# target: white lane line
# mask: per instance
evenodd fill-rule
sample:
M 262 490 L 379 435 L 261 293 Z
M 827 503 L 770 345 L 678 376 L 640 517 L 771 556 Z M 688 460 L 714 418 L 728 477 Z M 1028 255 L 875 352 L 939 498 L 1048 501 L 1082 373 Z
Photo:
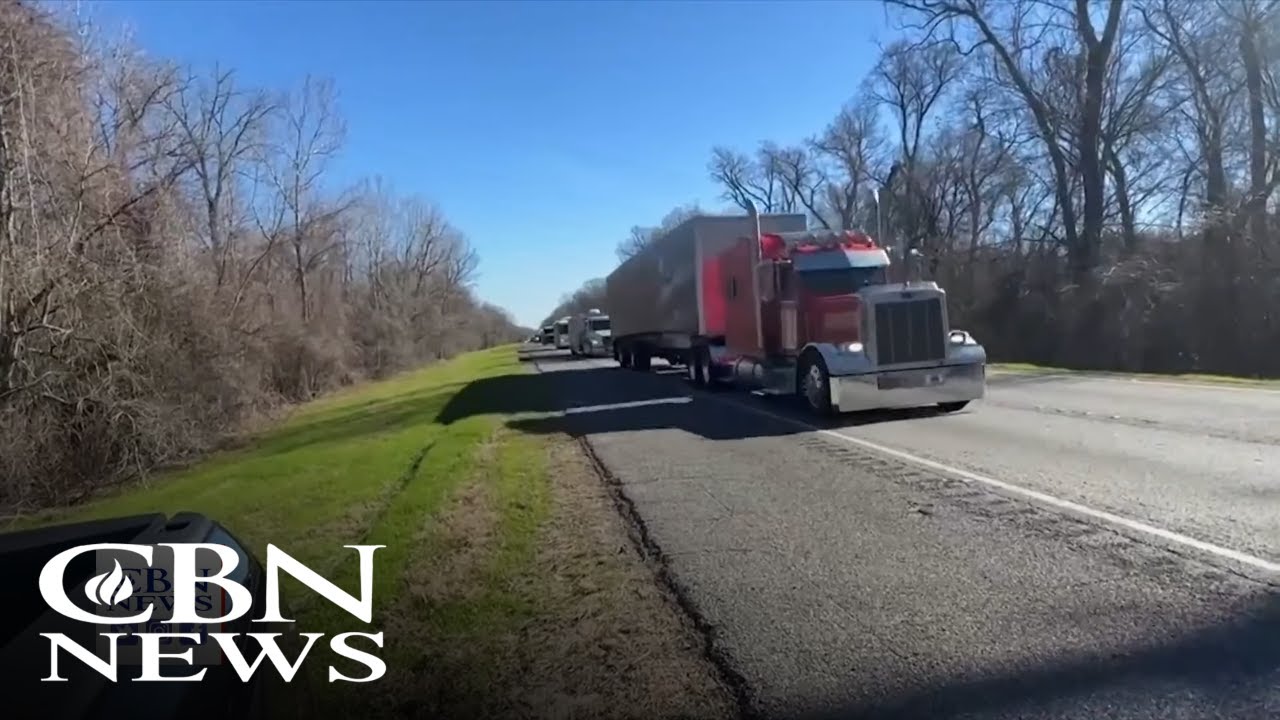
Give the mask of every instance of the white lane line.
M 1182 534 L 1054 496 L 925 458 L 863 439 L 850 436 L 828 429 L 820 428 L 794 418 L 725 398 L 714 398 L 728 404 L 825 435 L 920 466 L 1027 498 L 1051 506 L 1108 523 L 1242 564 L 1270 573 L 1280 574 L 1280 564 L 1258 557 L 1190 537 Z
M 1223 390 L 1239 392 L 1270 394 L 1280 394 L 1280 390 L 1271 387 L 1199 383 L 1169 381 L 1149 380 L 1138 378 L 1133 378 L 1128 380 L 1133 383 L 1176 388 L 1188 388 L 1207 390 Z
M 574 414 L 589 413 L 648 406 L 666 404 L 683 404 L 692 402 L 693 398 L 688 396 L 671 397 L 647 400 L 585 406 L 575 406 L 567 408 L 564 413 L 569 415 Z

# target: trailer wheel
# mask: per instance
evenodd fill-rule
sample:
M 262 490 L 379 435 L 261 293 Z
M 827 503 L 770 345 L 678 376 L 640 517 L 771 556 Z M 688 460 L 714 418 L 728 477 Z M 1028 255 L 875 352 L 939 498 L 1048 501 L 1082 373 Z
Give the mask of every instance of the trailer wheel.
M 633 358 L 630 346 L 623 346 L 615 350 L 620 367 L 627 369 L 632 368 Z
M 969 404 L 969 401 L 958 401 L 954 402 L 949 402 L 939 403 L 938 407 L 942 413 L 952 413 L 961 410 Z
M 683 358 L 683 362 L 686 368 L 686 377 L 689 382 L 695 386 L 702 386 L 702 381 L 700 375 L 697 359 L 697 348 L 691 348 Z
M 712 386 L 709 350 L 704 346 L 696 346 L 691 348 L 686 357 L 688 379 L 697 387 L 708 388 Z
M 650 366 L 651 356 L 648 348 L 642 344 L 635 347 L 632 363 L 633 368 L 642 372 L 646 372 L 650 370 Z
M 831 415 L 833 411 L 830 392 L 830 377 L 828 369 L 821 355 L 811 351 L 804 355 L 798 368 L 796 387 L 799 396 L 813 412 L 823 417 Z
M 714 378 L 710 352 L 709 348 L 705 346 L 700 346 L 695 357 L 698 367 L 698 371 L 701 386 L 707 389 L 714 389 L 716 386 Z

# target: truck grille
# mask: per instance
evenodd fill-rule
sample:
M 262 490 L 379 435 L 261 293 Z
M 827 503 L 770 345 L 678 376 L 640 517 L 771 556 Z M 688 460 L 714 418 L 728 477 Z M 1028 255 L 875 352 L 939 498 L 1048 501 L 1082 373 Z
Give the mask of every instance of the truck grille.
M 875 306 L 875 328 L 877 365 L 890 365 L 941 360 L 945 358 L 945 343 L 946 331 L 944 327 L 941 300 L 937 297 L 919 300 L 880 303 Z

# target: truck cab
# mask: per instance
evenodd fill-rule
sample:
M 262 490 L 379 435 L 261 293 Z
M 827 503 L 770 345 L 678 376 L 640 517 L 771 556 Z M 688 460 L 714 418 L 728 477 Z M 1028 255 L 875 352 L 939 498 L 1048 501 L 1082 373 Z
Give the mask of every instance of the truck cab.
M 565 316 L 554 323 L 554 346 L 558 349 L 566 349 L 570 348 L 569 329 L 570 316 Z
M 540 343 L 546 345 L 554 344 L 555 338 L 555 330 L 554 325 L 546 325 L 541 328 L 539 338 Z
M 609 316 L 598 309 L 591 309 L 586 312 L 573 316 L 570 323 L 570 350 L 576 356 L 602 356 L 607 357 L 613 354 L 611 325 Z
M 889 282 L 889 255 L 868 236 L 855 232 L 808 232 L 766 233 L 745 240 L 726 250 L 720 264 L 728 277 L 726 339 L 726 352 L 736 359 L 730 368 L 736 379 L 753 379 L 780 392 L 797 394 L 819 413 L 928 405 L 952 411 L 985 394 L 985 350 L 966 332 L 949 328 L 945 291 L 933 282 Z M 754 283 L 745 293 L 739 285 Z

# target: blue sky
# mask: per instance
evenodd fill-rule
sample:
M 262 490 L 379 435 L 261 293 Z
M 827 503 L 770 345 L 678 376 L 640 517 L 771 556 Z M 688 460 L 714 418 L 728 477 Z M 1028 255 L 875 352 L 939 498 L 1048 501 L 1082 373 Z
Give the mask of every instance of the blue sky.
M 100 20 L 129 24 L 139 45 L 156 55 L 199 65 L 217 63 L 236 68 L 243 82 L 281 88 L 295 85 L 308 73 L 335 79 L 348 131 L 348 143 L 336 171 L 347 181 L 380 174 L 400 193 L 428 196 L 470 238 L 480 255 L 479 296 L 506 308 L 523 324 L 533 325 L 585 280 L 606 275 L 616 265 L 614 247 L 633 225 L 655 224 L 673 206 L 697 201 L 710 210 L 724 206 L 705 169 L 712 144 L 752 148 L 762 139 L 797 140 L 820 129 L 855 92 L 888 32 L 882 6 L 873 0 L 825 1 L 634 0 L 416 2 L 109 0 L 95 7 Z

